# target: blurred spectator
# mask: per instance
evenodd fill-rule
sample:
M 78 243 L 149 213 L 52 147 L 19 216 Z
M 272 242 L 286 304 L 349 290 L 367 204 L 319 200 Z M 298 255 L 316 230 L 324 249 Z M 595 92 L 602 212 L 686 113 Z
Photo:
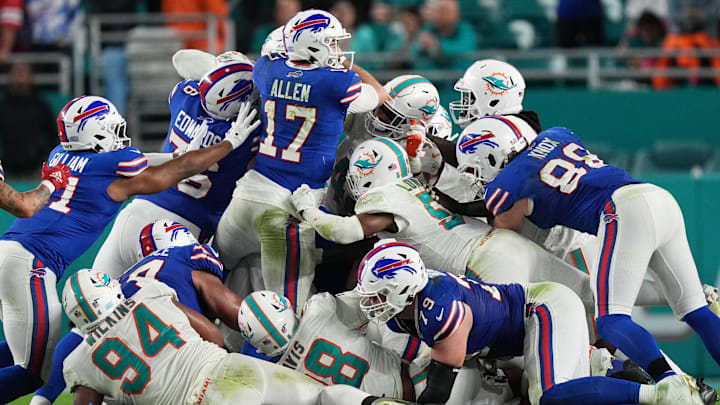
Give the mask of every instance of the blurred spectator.
M 720 73 L 716 74 L 714 78 L 702 79 L 698 76 L 696 70 L 701 67 L 711 67 L 720 70 L 720 57 L 714 56 L 697 56 L 695 50 L 718 50 L 720 43 L 714 35 L 718 16 L 717 1 L 713 0 L 668 0 L 670 31 L 663 43 L 663 50 L 669 53 L 681 51 L 677 56 L 667 55 L 660 58 L 657 63 L 657 68 L 679 67 L 688 69 L 688 76 L 686 80 L 674 79 L 663 75 L 661 70 L 653 79 L 653 86 L 658 89 L 663 89 L 684 83 L 689 85 L 708 84 L 714 83 L 720 87 Z
M 557 4 L 557 19 L 555 27 L 556 41 L 557 46 L 565 48 L 569 48 L 583 46 L 602 46 L 604 43 L 604 15 L 601 0 L 559 0 Z
M 410 60 L 411 50 L 413 45 L 417 39 L 422 24 L 419 13 L 417 8 L 408 8 L 400 10 L 399 19 L 393 24 L 396 28 L 394 29 L 401 34 L 402 40 L 402 47 L 396 52 L 398 62 L 392 62 L 391 68 L 408 69 L 411 67 L 409 62 Z
M 658 48 L 662 46 L 666 33 L 666 25 L 664 21 L 651 11 L 646 10 L 636 19 L 635 24 L 626 31 L 625 36 L 621 41 L 620 48 L 625 52 L 632 55 L 631 49 L 644 48 Z M 633 58 L 628 60 L 628 65 L 632 67 L 643 69 L 650 69 L 654 68 L 657 58 L 651 57 L 646 57 L 642 58 Z M 639 82 L 650 84 L 651 80 L 639 80 Z
M 358 27 L 353 35 L 352 42 L 352 50 L 359 54 L 366 53 L 396 51 L 402 48 L 403 44 L 403 36 L 397 31 L 398 27 L 391 25 L 392 13 L 392 7 L 383 2 L 379 1 L 371 5 L 370 14 L 370 22 L 369 22 Z M 373 63 L 369 64 L 362 64 L 367 68 L 379 68 L 387 66 L 387 63 Z
M 168 25 L 174 28 L 183 36 L 185 48 L 199 49 L 207 51 L 211 53 L 221 53 L 226 50 L 225 39 L 225 25 L 224 20 L 229 16 L 229 10 L 226 0 L 162 0 L 162 12 L 168 15 L 179 14 L 196 14 L 198 19 L 203 18 L 203 22 L 198 20 L 169 22 Z M 205 36 L 207 32 L 207 26 L 206 22 L 201 14 L 211 14 L 217 17 L 217 39 L 214 44 L 209 44 Z M 200 36 L 203 38 L 196 38 Z
M 23 8 L 22 0 L 0 0 L 0 61 L 3 61 L 14 48 L 18 32 L 21 28 L 23 23 Z
M 353 35 L 353 37 L 349 39 L 341 41 L 340 45 L 341 49 L 348 50 L 354 50 L 355 34 L 355 25 L 357 17 L 356 7 L 349 1 L 342 0 L 335 2 L 329 10 L 330 13 L 337 17 L 347 32 Z
M 36 170 L 39 162 L 46 160 L 50 151 L 58 142 L 55 115 L 47 103 L 38 94 L 32 83 L 32 69 L 30 64 L 20 62 L 12 65 L 10 72 L 10 81 L 7 93 L 0 97 L 0 144 L 3 151 L 3 165 L 6 170 L 18 172 L 30 172 Z
M 105 43 L 102 52 L 102 80 L 106 98 L 114 104 L 120 114 L 124 115 L 127 110 L 127 100 L 129 85 L 129 81 L 127 69 L 127 57 L 123 42 Z M 90 14 L 131 14 L 136 12 L 140 0 L 115 0 L 111 1 L 101 0 L 91 0 L 87 2 Z M 127 22 L 118 24 L 103 24 L 103 32 L 108 33 L 124 33 L 133 28 L 135 24 Z
M 475 51 L 477 47 L 476 34 L 472 26 L 461 20 L 460 8 L 457 0 L 432 0 L 427 5 L 423 17 L 427 18 L 427 23 L 422 27 L 412 50 L 413 56 L 413 65 L 415 69 L 435 69 L 446 68 L 465 69 L 470 62 L 461 56 L 465 53 Z
M 61 52 L 70 53 L 74 32 L 82 14 L 82 5 L 80 0 L 25 0 L 25 7 L 27 18 L 27 23 L 30 33 L 30 42 L 29 47 L 31 51 L 41 52 Z
M 639 19 L 644 12 L 649 12 L 661 19 L 661 20 L 666 21 L 668 17 L 668 5 L 667 0 L 627 0 L 625 8 L 625 17 L 628 30 L 631 31 L 636 27 Z M 635 35 L 632 31 L 629 36 Z
M 255 53 L 259 53 L 266 38 L 276 27 L 283 25 L 293 16 L 303 9 L 299 0 L 276 0 L 273 15 L 274 15 L 274 19 L 272 23 L 263 24 L 257 27 L 254 32 L 251 44 L 250 52 Z

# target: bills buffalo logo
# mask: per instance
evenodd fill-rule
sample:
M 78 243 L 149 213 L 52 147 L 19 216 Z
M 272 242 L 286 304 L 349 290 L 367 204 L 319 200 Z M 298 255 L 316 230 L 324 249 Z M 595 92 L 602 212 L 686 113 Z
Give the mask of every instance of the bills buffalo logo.
M 515 88 L 518 84 L 513 83 L 511 78 L 502 73 L 497 72 L 493 73 L 489 76 L 482 77 L 482 79 L 486 84 L 488 91 L 495 95 L 500 95 L 511 89 Z
M 287 73 L 286 77 L 291 78 L 299 78 L 303 76 L 303 72 L 299 71 L 292 71 Z
M 181 224 L 176 223 L 164 229 L 166 233 L 170 232 L 170 241 L 174 241 L 181 237 L 181 236 L 190 234 L 189 230 L 183 225 Z
M 401 260 L 393 259 L 380 259 L 370 271 L 377 277 L 383 279 L 394 279 L 399 271 L 407 271 L 415 275 L 416 271 L 410 264 L 410 259 Z
M 328 27 L 330 23 L 330 18 L 320 13 L 314 14 L 306 18 L 289 29 L 289 34 L 293 35 L 292 41 L 295 42 L 303 31 L 309 30 L 311 32 L 317 33 Z
M 492 132 L 488 131 L 484 131 L 480 134 L 468 134 L 463 136 L 459 143 L 459 147 L 461 152 L 467 154 L 474 153 L 479 145 L 486 145 L 494 149 L 499 146 L 498 143 L 493 140 L 496 136 Z
M 614 213 L 612 214 L 603 214 L 603 218 L 602 219 L 605 224 L 609 224 L 617 220 L 618 216 L 618 214 Z
M 438 103 L 436 99 L 434 98 L 429 99 L 424 106 L 419 108 L 423 113 L 425 118 L 428 118 L 436 113 L 438 109 Z
M 360 175 L 365 176 L 371 175 L 382 160 L 382 156 L 375 153 L 371 151 L 363 153 L 357 161 L 352 165 L 358 169 Z
M 239 80 L 233 87 L 227 95 L 221 96 L 216 102 L 217 105 L 227 103 L 220 108 L 221 111 L 226 109 L 231 105 L 228 101 L 233 101 L 246 96 L 253 92 L 253 82 L 250 80 Z
M 79 114 L 72 119 L 74 124 L 79 122 L 79 130 L 82 131 L 87 123 L 91 117 L 96 117 L 99 119 L 103 119 L 106 114 L 110 112 L 108 104 L 100 101 L 96 101 L 91 103 L 88 107 L 83 113 Z

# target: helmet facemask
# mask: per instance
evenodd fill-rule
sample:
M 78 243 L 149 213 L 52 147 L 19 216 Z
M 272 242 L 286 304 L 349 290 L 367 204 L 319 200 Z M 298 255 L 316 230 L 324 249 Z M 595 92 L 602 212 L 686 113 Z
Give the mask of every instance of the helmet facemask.
M 474 119 L 479 118 L 480 113 L 476 106 L 477 98 L 472 89 L 464 87 L 462 80 L 461 78 L 454 86 L 454 90 L 460 93 L 460 100 L 451 101 L 449 104 L 450 113 L 453 120 L 460 128 L 466 128 Z
M 395 140 L 403 139 L 410 125 L 411 118 L 404 115 L 398 111 L 386 102 L 384 102 L 374 110 L 366 114 L 365 119 L 365 127 L 368 132 L 375 136 L 389 138 Z

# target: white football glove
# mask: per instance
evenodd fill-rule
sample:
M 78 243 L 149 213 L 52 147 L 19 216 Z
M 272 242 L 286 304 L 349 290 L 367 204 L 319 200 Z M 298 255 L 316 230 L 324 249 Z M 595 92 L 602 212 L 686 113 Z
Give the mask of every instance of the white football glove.
M 252 103 L 246 102 L 241 104 L 241 106 L 236 119 L 233 123 L 228 131 L 226 132 L 224 140 L 230 142 L 235 149 L 245 142 L 248 137 L 260 124 L 260 120 L 256 119 L 255 118 L 257 111 L 252 107 Z
M 301 213 L 309 208 L 316 208 L 318 204 L 316 198 L 316 194 L 307 184 L 303 184 L 293 192 L 291 196 L 291 200 L 297 211 Z

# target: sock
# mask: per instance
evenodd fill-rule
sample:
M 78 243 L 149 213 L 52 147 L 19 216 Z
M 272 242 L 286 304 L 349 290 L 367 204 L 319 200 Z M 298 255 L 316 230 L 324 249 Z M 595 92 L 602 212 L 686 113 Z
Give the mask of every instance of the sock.
M 572 405 L 576 404 L 593 405 L 603 405 L 638 404 L 640 392 L 640 384 L 632 382 L 604 377 L 585 377 L 572 380 L 559 384 L 553 386 L 542 394 L 540 405 Z
M 653 404 L 656 402 L 657 394 L 657 387 L 654 385 L 646 385 L 642 384 L 644 385 L 640 385 L 639 396 L 638 402 L 641 404 Z
M 661 364 L 655 364 L 656 368 L 651 373 L 650 364 L 660 359 L 667 365 L 661 352 L 651 334 L 641 326 L 637 324 L 627 315 L 614 314 L 597 318 L 597 326 L 600 335 L 609 341 L 624 353 L 637 364 L 648 372 L 655 380 L 670 369 L 669 365 L 665 368 L 660 368 Z
M 8 403 L 24 395 L 31 393 L 40 386 L 39 379 L 37 379 L 26 369 L 18 365 L 14 365 L 0 369 L 0 384 L 3 388 L 0 392 L 0 403 Z
M 14 365 L 14 360 L 12 354 L 6 341 L 0 341 L 0 368 L 8 367 Z
M 720 317 L 716 316 L 706 305 L 696 310 L 685 316 L 683 320 L 689 324 L 701 338 L 705 346 L 708 350 L 716 363 L 720 364 Z

